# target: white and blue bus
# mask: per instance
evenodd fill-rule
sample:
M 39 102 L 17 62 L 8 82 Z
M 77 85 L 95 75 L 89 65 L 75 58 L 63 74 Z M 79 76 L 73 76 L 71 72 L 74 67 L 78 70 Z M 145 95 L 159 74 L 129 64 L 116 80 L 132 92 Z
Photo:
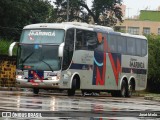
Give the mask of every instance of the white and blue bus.
M 29 25 L 24 27 L 19 43 L 14 42 L 10 46 L 9 50 L 9 54 L 12 55 L 12 50 L 15 45 L 18 45 L 17 56 L 16 85 L 25 88 L 33 88 L 33 93 L 38 94 L 40 89 L 52 89 L 67 90 L 69 96 L 74 95 L 76 90 L 80 89 L 83 93 L 88 91 L 99 92 L 103 91 L 110 92 L 113 96 L 117 96 L 130 97 L 133 91 L 138 90 L 143 90 L 146 88 L 147 80 L 148 52 L 148 48 L 147 41 L 146 37 L 138 35 L 133 35 L 122 33 L 116 32 L 111 28 L 102 26 L 94 25 L 90 25 L 85 23 L 69 22 L 65 22 L 63 23 L 49 23 L 35 24 Z

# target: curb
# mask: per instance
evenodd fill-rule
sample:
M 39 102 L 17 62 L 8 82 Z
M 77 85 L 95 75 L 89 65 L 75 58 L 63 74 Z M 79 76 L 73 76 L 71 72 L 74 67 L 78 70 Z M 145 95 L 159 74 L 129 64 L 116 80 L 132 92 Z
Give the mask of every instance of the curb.
M 144 97 L 146 95 L 142 94 L 141 94 L 137 92 L 136 92 L 131 95 L 133 96 L 140 97 Z
M 13 87 L 0 87 L 0 90 L 7 91 L 21 91 L 21 88 Z
M 146 100 L 150 100 L 160 102 L 160 96 L 158 94 L 157 96 L 151 95 L 147 95 L 149 96 L 144 96 L 145 101 Z

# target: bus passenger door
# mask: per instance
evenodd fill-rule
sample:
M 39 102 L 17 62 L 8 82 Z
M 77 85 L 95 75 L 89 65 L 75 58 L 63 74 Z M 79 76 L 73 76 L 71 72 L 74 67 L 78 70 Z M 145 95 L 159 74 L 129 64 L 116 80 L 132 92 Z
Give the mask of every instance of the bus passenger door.
M 81 81 L 81 89 L 89 89 L 93 88 L 92 84 L 93 70 L 93 65 L 94 51 L 95 47 L 96 49 L 97 43 L 97 37 L 96 32 L 92 31 L 83 30 L 77 29 L 76 32 L 76 40 L 75 55 L 73 56 L 76 56 L 74 62 L 74 63 L 78 64 L 79 67 L 77 71 L 80 73 Z
M 70 71 L 68 72 L 67 73 L 67 68 L 68 70 L 72 62 L 74 47 L 74 29 L 68 29 L 66 33 L 66 36 L 64 50 L 63 57 L 62 61 L 63 59 L 62 66 L 62 70 L 63 80 L 61 80 L 61 84 L 63 87 L 64 88 L 68 88 L 70 87 L 71 75 Z
M 71 63 L 73 55 L 74 47 L 74 29 L 70 29 L 68 30 L 67 31 L 66 36 L 64 49 L 63 62 L 62 69 L 64 70 L 68 69 L 68 68 Z

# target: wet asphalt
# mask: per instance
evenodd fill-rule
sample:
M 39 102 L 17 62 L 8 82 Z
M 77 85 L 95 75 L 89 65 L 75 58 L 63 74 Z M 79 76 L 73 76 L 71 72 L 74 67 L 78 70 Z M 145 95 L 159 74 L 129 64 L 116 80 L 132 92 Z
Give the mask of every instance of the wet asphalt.
M 32 117 L 29 119 L 53 119 L 82 120 L 92 120 L 115 119 L 159 119 L 160 115 L 160 102 L 149 100 L 144 99 L 144 97 L 121 98 L 120 97 L 118 98 L 105 95 L 99 95 L 91 96 L 93 95 L 83 96 L 79 93 L 74 96 L 69 97 L 65 92 L 57 92 L 43 91 L 41 92 L 37 95 L 33 94 L 32 91 L 0 91 L 0 103 L 1 119 L 7 120 L 14 119 L 25 119 L 30 120 L 26 117 Z M 11 117 L 6 117 L 2 116 L 2 112 L 7 112 L 5 111 L 13 113 Z M 30 116 L 30 113 L 37 113 L 36 115 Z M 21 116 L 16 116 L 16 115 L 20 115 Z

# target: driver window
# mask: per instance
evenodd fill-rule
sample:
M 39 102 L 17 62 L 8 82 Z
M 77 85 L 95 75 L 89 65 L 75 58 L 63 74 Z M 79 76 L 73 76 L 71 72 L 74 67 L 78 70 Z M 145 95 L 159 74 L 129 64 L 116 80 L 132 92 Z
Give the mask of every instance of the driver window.
M 91 31 L 89 31 L 77 29 L 76 32 L 76 50 L 81 50 L 79 49 L 84 50 L 94 50 L 96 48 L 97 44 L 97 36 L 95 32 Z

